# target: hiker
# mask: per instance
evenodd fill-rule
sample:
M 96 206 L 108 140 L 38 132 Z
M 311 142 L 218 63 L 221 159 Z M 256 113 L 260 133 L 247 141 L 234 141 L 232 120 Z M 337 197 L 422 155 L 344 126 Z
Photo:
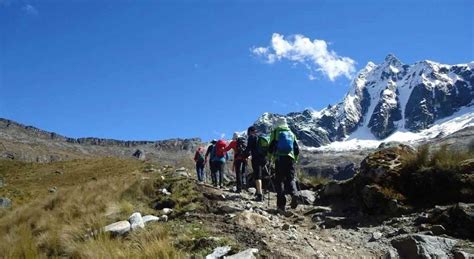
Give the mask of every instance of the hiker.
M 267 166 L 266 166 L 268 162 L 267 157 L 269 142 L 269 138 L 265 136 L 257 134 L 257 130 L 254 126 L 250 126 L 247 131 L 248 138 L 247 147 L 251 156 L 251 163 L 253 171 L 255 181 L 256 191 L 256 198 L 255 200 L 259 202 L 263 201 L 262 181 L 262 177 L 263 173 L 268 174 Z
M 200 147 L 196 150 L 195 154 L 194 159 L 196 166 L 196 170 L 198 181 L 199 183 L 203 183 L 205 180 L 205 175 L 204 171 L 205 163 L 205 159 L 204 148 Z
M 236 193 L 240 193 L 243 187 L 244 189 L 246 185 L 246 170 L 248 153 L 247 150 L 247 141 L 245 137 L 241 136 L 236 132 L 234 132 L 232 140 L 227 146 L 224 151 L 226 152 L 232 149 L 234 152 L 234 160 L 233 167 L 235 171 L 236 175 Z
M 213 173 L 212 166 L 213 157 L 211 155 L 213 149 L 218 140 L 214 139 L 211 141 L 211 145 L 208 146 L 205 156 L 205 165 L 209 160 L 209 170 L 211 174 L 211 177 L 212 183 L 215 187 L 217 184 L 217 178 L 215 174 Z
M 223 179 L 225 167 L 225 164 L 228 158 L 227 153 L 225 150 L 227 143 L 223 140 L 218 140 L 214 146 L 211 151 L 211 173 L 215 180 L 215 182 L 213 178 L 213 183 L 214 187 L 216 187 L 223 188 Z
M 298 206 L 298 197 L 299 197 L 296 185 L 296 179 L 295 161 L 297 160 L 299 153 L 299 149 L 295 135 L 289 128 L 285 118 L 278 118 L 275 124 L 275 128 L 271 133 L 269 151 L 275 161 L 275 168 L 276 172 L 275 179 L 275 187 L 277 194 L 277 208 L 280 213 L 285 213 L 286 198 L 285 197 L 285 190 L 288 189 L 292 197 L 291 203 L 290 205 L 293 210 Z

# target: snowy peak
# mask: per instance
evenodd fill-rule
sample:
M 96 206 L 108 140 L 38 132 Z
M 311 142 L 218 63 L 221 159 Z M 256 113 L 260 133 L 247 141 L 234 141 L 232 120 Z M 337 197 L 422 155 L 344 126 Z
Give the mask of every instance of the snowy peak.
M 328 107 L 318 112 L 310 111 L 291 113 L 286 116 L 291 128 L 295 131 L 304 144 L 310 146 L 318 146 L 350 138 L 355 134 L 361 137 L 361 132 L 365 132 L 363 136 L 373 137 L 379 139 L 384 139 L 396 132 L 417 132 L 428 128 L 434 125 L 436 121 L 452 115 L 463 107 L 471 106 L 474 99 L 474 76 L 472 72 L 473 63 L 453 65 L 446 65 L 427 60 L 410 65 L 404 64 L 393 54 L 388 54 L 382 63 L 377 65 L 370 62 L 358 73 L 352 82 L 349 91 L 340 103 Z M 265 131 L 269 129 L 272 119 L 283 116 L 265 113 L 255 124 Z
M 392 54 L 388 54 L 385 58 L 383 63 L 383 67 L 395 68 L 399 68 L 403 66 L 403 65 L 399 59 L 394 55 Z

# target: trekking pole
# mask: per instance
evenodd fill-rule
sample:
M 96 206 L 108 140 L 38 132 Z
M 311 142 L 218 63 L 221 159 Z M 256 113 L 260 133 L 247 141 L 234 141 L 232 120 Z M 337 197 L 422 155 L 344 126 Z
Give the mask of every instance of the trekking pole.
M 268 196 L 267 200 L 268 202 L 268 206 L 270 206 L 270 191 L 268 187 L 269 187 L 271 179 L 269 176 L 269 170 L 267 165 L 263 166 L 265 167 L 265 171 L 267 175 L 269 182 L 267 186 L 267 190 Z

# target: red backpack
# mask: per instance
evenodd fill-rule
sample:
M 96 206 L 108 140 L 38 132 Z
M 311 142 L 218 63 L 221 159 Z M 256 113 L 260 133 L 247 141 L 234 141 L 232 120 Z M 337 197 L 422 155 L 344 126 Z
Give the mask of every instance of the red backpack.
M 215 146 L 216 152 L 215 150 L 216 157 L 221 158 L 225 156 L 225 154 L 224 150 L 227 145 L 226 141 L 222 140 L 218 140 Z

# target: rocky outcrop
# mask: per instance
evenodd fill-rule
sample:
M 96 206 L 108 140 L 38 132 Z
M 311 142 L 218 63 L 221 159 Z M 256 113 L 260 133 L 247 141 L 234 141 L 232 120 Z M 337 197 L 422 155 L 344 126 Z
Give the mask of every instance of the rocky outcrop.
M 401 170 L 404 163 L 408 155 L 414 155 L 416 151 L 412 147 L 400 144 L 393 147 L 391 147 L 377 151 L 369 155 L 361 162 L 360 171 L 359 177 L 365 178 L 371 182 L 376 183 L 391 181 L 391 178 L 396 178 L 400 176 Z

